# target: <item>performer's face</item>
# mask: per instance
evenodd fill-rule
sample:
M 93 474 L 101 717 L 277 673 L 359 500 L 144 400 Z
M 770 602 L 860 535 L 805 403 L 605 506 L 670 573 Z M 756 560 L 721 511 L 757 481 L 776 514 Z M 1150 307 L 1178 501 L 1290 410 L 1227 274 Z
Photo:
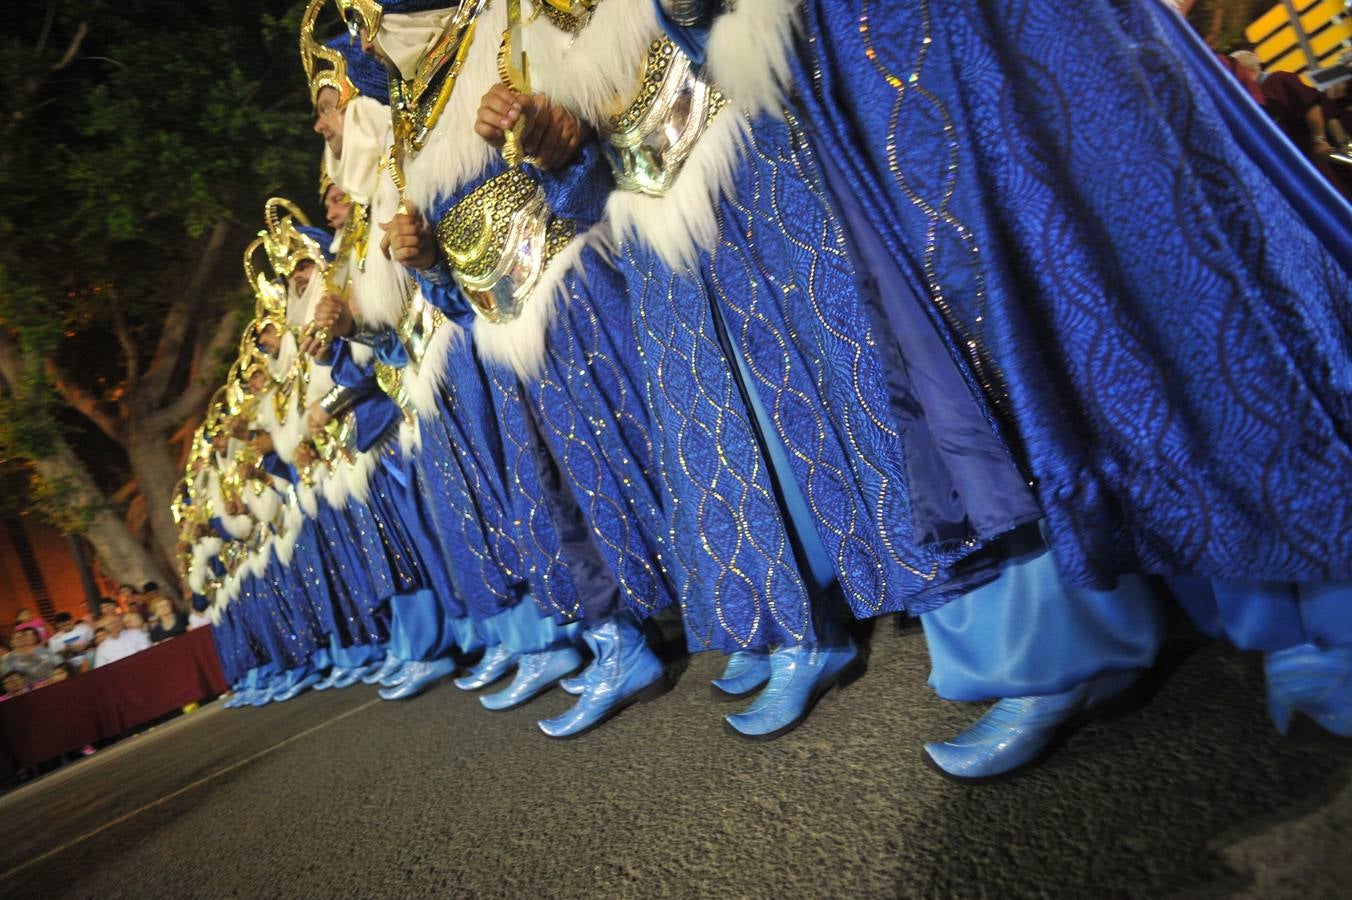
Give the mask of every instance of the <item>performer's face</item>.
M 345 225 L 350 213 L 352 202 L 345 192 L 336 185 L 330 185 L 325 194 L 324 201 L 326 209 L 326 221 L 330 228 L 336 231 Z
M 319 91 L 316 101 L 316 114 L 314 130 L 322 136 L 335 156 L 341 156 L 343 127 L 343 115 L 338 105 L 340 98 L 337 89 L 326 87 Z
M 267 325 L 259 335 L 258 340 L 259 345 L 271 358 L 276 358 L 280 348 L 280 337 L 276 328 L 271 325 Z
M 265 374 L 261 372 L 255 372 L 250 376 L 249 383 L 249 388 L 250 392 L 256 395 L 262 393 L 267 385 L 267 380 Z
M 297 264 L 292 276 L 292 286 L 298 297 L 304 294 L 316 270 L 315 263 L 311 260 L 303 260 Z

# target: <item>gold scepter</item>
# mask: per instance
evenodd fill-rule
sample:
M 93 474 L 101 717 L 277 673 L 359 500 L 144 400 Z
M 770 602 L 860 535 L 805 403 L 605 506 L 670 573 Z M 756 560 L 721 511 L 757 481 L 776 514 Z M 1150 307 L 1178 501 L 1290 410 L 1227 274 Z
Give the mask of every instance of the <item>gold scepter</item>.
M 504 83 L 516 93 L 531 96 L 531 86 L 529 60 L 524 48 L 521 0 L 507 0 L 507 24 L 498 58 L 500 75 Z M 503 158 L 510 167 L 516 167 L 524 161 L 524 153 L 521 141 L 526 123 L 524 114 L 505 134 Z

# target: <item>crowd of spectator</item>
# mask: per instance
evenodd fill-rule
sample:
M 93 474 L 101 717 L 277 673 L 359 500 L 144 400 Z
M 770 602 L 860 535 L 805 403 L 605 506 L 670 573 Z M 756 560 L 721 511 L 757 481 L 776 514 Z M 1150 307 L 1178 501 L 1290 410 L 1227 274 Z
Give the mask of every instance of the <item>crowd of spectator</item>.
M 1352 166 L 1348 165 L 1349 145 L 1352 141 L 1352 96 L 1345 81 L 1330 85 L 1322 91 L 1310 86 L 1296 73 L 1265 70 L 1257 54 L 1250 50 L 1240 50 L 1220 58 L 1222 62 L 1292 143 L 1345 198 L 1352 202 Z
M 77 619 L 67 612 L 57 613 L 49 623 L 28 608 L 19 609 L 7 646 L 0 642 L 0 701 L 58 682 L 79 674 L 123 659 L 162 641 L 170 639 L 210 622 L 199 613 L 186 614 L 177 608 L 172 600 L 160 593 L 156 584 L 148 583 L 138 590 L 129 585 L 121 585 L 116 598 L 100 598 L 98 616 L 92 620 Z

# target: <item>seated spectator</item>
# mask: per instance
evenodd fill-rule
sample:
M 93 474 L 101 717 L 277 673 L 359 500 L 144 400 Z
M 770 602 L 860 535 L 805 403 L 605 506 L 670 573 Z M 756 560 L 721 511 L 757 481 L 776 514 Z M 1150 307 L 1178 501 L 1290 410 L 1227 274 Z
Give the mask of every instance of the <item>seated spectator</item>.
M 43 682 L 33 687 L 43 687 L 62 682 L 68 679 L 73 673 L 66 663 L 57 666 L 53 671 L 51 676 Z
M 117 600 L 105 596 L 99 599 L 99 614 L 100 620 L 113 616 L 120 615 L 122 611 Z
M 52 633 L 48 624 L 30 608 L 20 608 L 16 617 L 14 629 L 31 628 L 37 632 L 39 643 L 46 643 Z
M 20 673 L 27 682 L 34 683 L 45 680 L 61 661 L 61 657 L 39 642 L 37 630 L 28 626 L 16 630 L 11 638 L 10 646 L 11 652 L 5 659 L 8 671 Z
M 164 640 L 184 634 L 188 629 L 188 618 L 175 609 L 172 603 L 168 598 L 156 595 L 151 603 L 152 617 L 150 621 L 149 637 L 153 643 L 158 643 Z
M 0 685 L 3 689 L 3 694 L 0 694 L 0 701 L 7 700 L 28 692 L 29 686 L 27 681 L 21 673 L 13 671 L 6 673 L 0 681 Z
M 1232 58 L 1250 74 L 1257 83 L 1263 96 L 1263 107 L 1278 127 L 1296 147 L 1335 188 L 1352 201 L 1352 190 L 1342 180 L 1326 158 L 1334 151 L 1328 136 L 1324 99 L 1320 91 L 1308 85 L 1295 73 L 1263 70 L 1259 59 L 1253 51 L 1241 50 L 1231 54 Z
M 131 601 L 135 598 L 138 593 L 137 589 L 129 584 L 120 584 L 117 590 L 117 605 L 121 608 L 130 608 Z
M 123 619 L 118 616 L 111 616 L 99 621 L 98 626 L 106 632 L 105 638 L 97 646 L 94 662 L 95 668 L 123 659 L 149 647 L 150 643 L 144 631 L 137 628 L 124 630 Z
M 75 619 L 68 613 L 63 612 L 57 614 L 54 619 L 55 632 L 48 642 L 49 649 L 65 657 L 82 653 L 93 641 L 93 630 L 88 623 Z

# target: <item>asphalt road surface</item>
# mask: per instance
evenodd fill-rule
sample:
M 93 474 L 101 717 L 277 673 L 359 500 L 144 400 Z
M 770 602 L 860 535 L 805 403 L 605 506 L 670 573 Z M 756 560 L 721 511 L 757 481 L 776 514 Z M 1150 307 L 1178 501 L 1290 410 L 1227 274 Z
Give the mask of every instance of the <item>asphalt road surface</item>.
M 681 662 L 677 689 L 575 742 L 551 742 L 535 732 L 534 721 L 564 709 L 568 698 L 555 691 L 521 710 L 491 714 L 447 682 L 412 702 L 382 703 L 370 688 L 305 695 L 285 705 L 232 711 L 213 704 L 0 797 L 0 896 L 19 897 L 750 897 L 1029 896 L 1352 897 L 1352 749 L 1314 734 L 1282 740 L 1264 715 L 1259 661 L 1217 645 L 1175 641 L 1154 697 L 1140 710 L 1086 726 L 1041 768 L 1005 782 L 966 787 L 943 780 L 921 763 L 921 742 L 959 730 L 978 710 L 937 700 L 926 687 L 927 660 L 922 636 L 884 623 L 875 631 L 867 674 L 826 698 L 805 727 L 775 742 L 753 745 L 726 734 L 708 687 L 721 659 L 708 654 Z

